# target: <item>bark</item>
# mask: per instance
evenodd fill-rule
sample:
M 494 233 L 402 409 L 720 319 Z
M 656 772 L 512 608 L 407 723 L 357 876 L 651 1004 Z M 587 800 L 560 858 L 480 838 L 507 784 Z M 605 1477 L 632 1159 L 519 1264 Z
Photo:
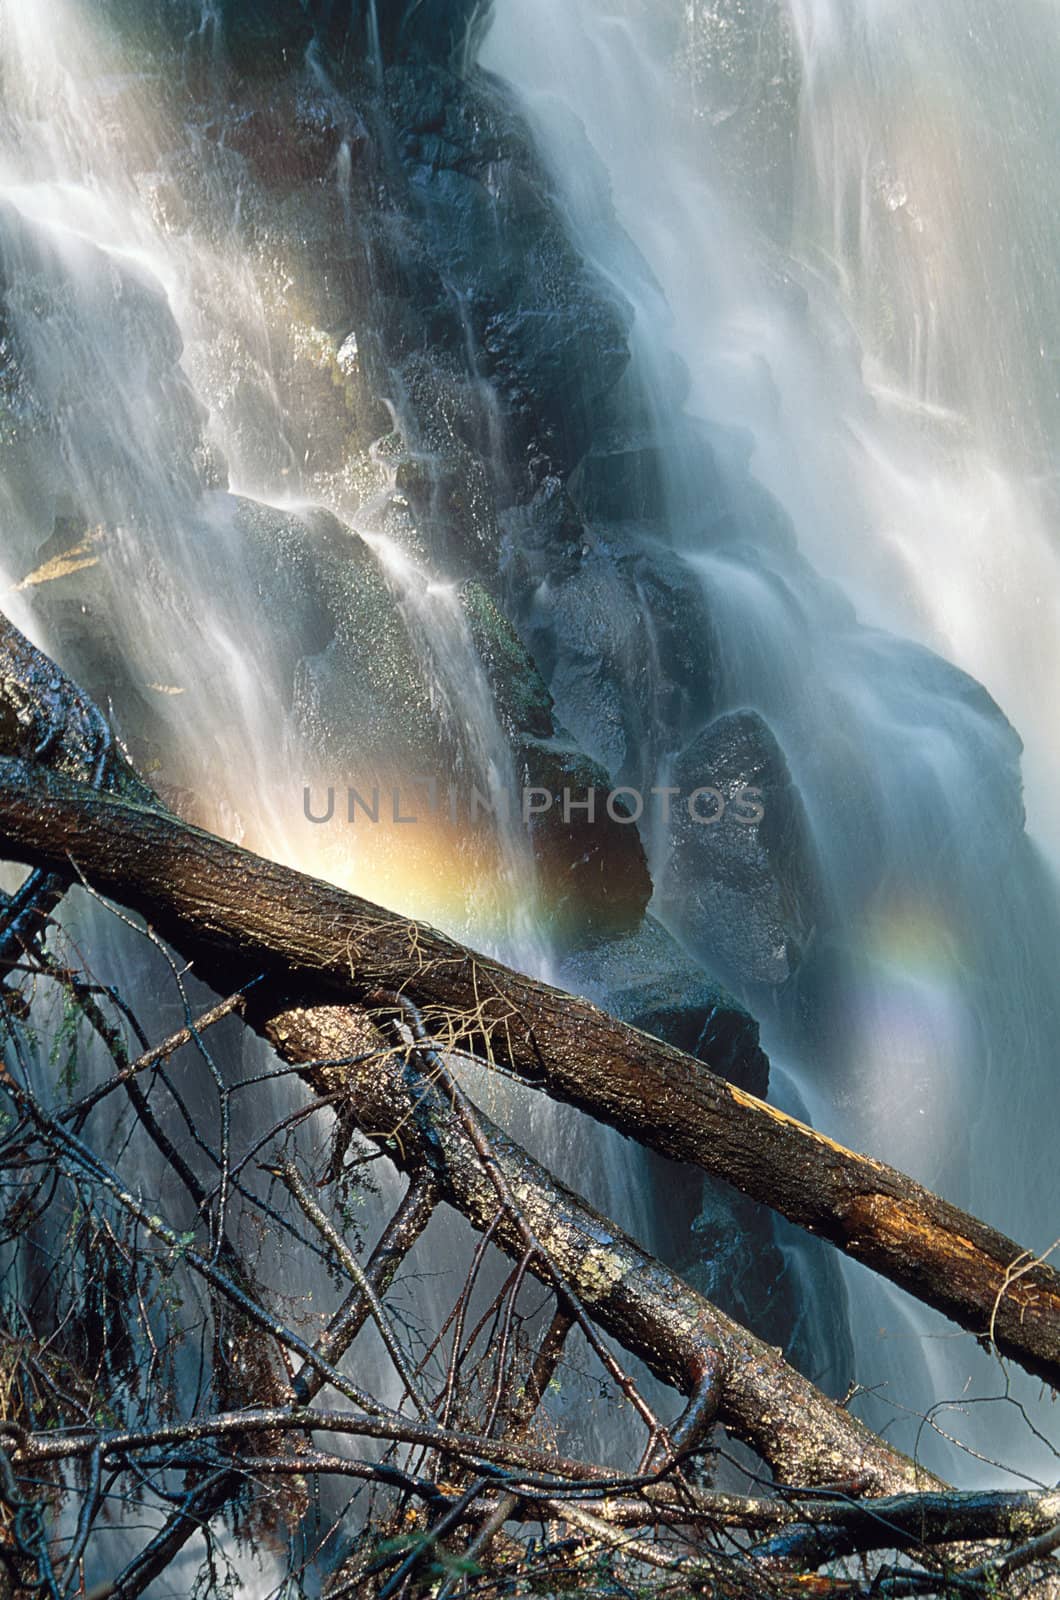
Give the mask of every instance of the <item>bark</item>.
M 416 1185 L 369 1267 L 330 1329 L 337 1355 L 370 1313 L 386 1316 L 375 1297 L 440 1197 L 558 1293 L 560 1324 L 591 1319 L 690 1400 L 684 1417 L 648 1451 L 655 1468 L 670 1467 L 674 1450 L 701 1448 L 718 1422 L 756 1450 L 780 1482 L 852 1496 L 887 1496 L 887 1547 L 1030 1535 L 1019 1561 L 1048 1558 L 1057 1536 L 1046 1529 L 1052 1502 L 967 1507 L 789 1368 L 780 1355 L 733 1322 L 547 1172 L 465 1099 L 440 1051 L 465 1051 L 494 1062 L 672 1155 L 684 1155 L 871 1260 L 871 1248 L 898 1259 L 889 1275 L 915 1289 L 918 1273 L 951 1273 L 921 1296 L 946 1309 L 995 1314 L 967 1263 L 978 1252 L 1005 1290 L 1009 1264 L 1024 1321 L 1018 1337 L 1005 1333 L 1009 1295 L 996 1309 L 996 1330 L 1035 1371 L 1055 1366 L 1054 1273 L 1039 1267 L 1023 1272 L 1017 1247 L 882 1165 L 857 1156 L 717 1079 L 699 1063 L 571 998 L 472 953 L 436 933 L 189 828 L 164 811 L 106 740 L 104 723 L 81 696 L 64 723 L 61 704 L 68 680 L 52 679 L 42 727 L 31 695 L 12 731 L 8 675 L 0 658 L 0 747 L 32 761 L 0 757 L 0 849 L 66 880 L 76 873 L 148 917 L 216 987 L 268 973 L 245 997 L 246 1018 L 322 1095 L 344 1097 L 347 1121 L 380 1144 Z M 773 1539 L 755 1554 L 788 1570 L 879 1545 L 875 1521 L 839 1504 L 816 1517 L 805 1503 L 772 1523 Z M 848 1228 L 858 1202 L 871 1223 L 882 1201 L 927 1222 L 928 1243 L 900 1250 L 885 1232 L 861 1246 Z M 303 1403 L 323 1380 L 319 1352 L 310 1352 L 291 1394 Z M 646 1499 L 672 1495 L 689 1511 L 688 1489 L 662 1480 L 641 1490 Z M 176 1516 L 160 1540 L 172 1549 L 187 1537 L 187 1517 Z M 607 1523 L 557 1502 L 556 1512 L 606 1533 Z M 15 681 L 40 664 L 32 650 L 16 660 Z M 620 1522 L 636 1526 L 636 1510 L 606 1498 Z M 513 1508 L 518 1495 L 503 1497 L 484 1527 Z M 365 1416 L 365 1434 L 390 1424 Z M 243 1438 L 248 1416 L 231 1418 Z
M 234 967 L 250 975 L 265 969 L 332 999 L 378 1008 L 394 990 L 414 1001 L 438 1045 L 472 1053 L 671 1157 L 695 1164 L 839 1247 L 1060 1388 L 1060 1276 L 1012 1241 L 881 1162 L 857 1154 L 723 1080 L 694 1058 L 609 1017 L 591 1004 L 524 977 L 422 925 L 216 839 L 136 797 L 96 792 L 62 774 L 8 757 L 0 760 L 0 852 L 43 869 L 68 872 L 72 861 L 92 885 L 141 913 L 184 952 L 231 987 Z
M 473 1112 L 518 1209 L 542 1248 L 529 1267 L 544 1283 L 554 1282 L 549 1263 L 558 1267 L 595 1323 L 644 1360 L 657 1377 L 689 1398 L 702 1425 L 718 1421 L 761 1455 L 779 1481 L 809 1485 L 848 1483 L 860 1494 L 889 1494 L 930 1487 L 935 1481 L 824 1396 L 785 1362 L 780 1354 L 732 1321 L 554 1177 L 478 1110 Z M 305 1005 L 271 1014 L 269 1003 L 260 1003 L 247 1016 L 286 1060 L 303 1065 L 316 1092 L 332 1093 L 340 1081 L 347 1088 L 360 1130 L 384 1144 L 396 1165 L 410 1172 L 430 1170 L 440 1195 L 482 1232 L 493 1225 L 493 1238 L 517 1262 L 526 1254 L 526 1238 L 512 1213 L 498 1214 L 498 1195 L 443 1083 L 418 1068 L 414 1051 L 408 1052 L 399 1069 L 382 1070 L 378 1059 L 354 1067 L 320 1064 L 362 1058 L 371 1046 L 373 1024 L 346 1006 Z
M 151 918 L 216 987 L 246 955 L 277 969 L 275 984 L 252 986 L 244 1016 L 323 1096 L 344 1095 L 344 1120 L 380 1144 L 417 1184 L 429 1183 L 423 1207 L 412 1207 L 420 1227 L 437 1196 L 445 1199 L 518 1261 L 557 1291 L 561 1306 L 575 1317 L 619 1386 L 627 1389 L 653 1433 L 647 1457 L 660 1466 L 670 1452 L 702 1445 L 718 1420 L 758 1452 L 780 1480 L 813 1486 L 845 1481 L 858 1493 L 885 1494 L 928 1487 L 933 1481 L 794 1372 L 777 1352 L 732 1322 L 552 1176 L 465 1100 L 432 1043 L 474 1044 L 492 1060 L 502 1032 L 508 1055 L 519 1024 L 496 1012 L 497 978 L 517 978 L 480 960 L 432 932 L 340 895 L 343 923 L 331 929 L 344 951 L 342 966 L 277 949 L 278 922 L 291 910 L 291 892 L 304 884 L 328 895 L 328 888 L 290 873 L 276 902 L 269 884 L 258 882 L 249 923 L 234 931 L 227 894 L 233 879 L 270 865 L 224 844 L 166 814 L 114 750 L 96 710 L 10 626 L 0 636 L 11 666 L 0 669 L 0 702 L 20 704 L 14 748 L 32 747 L 32 765 L 0 758 L 0 796 L 14 784 L 22 814 L 34 816 L 33 853 L 47 840 L 44 866 L 65 876 L 77 870 Z M 608 1350 L 600 1346 L 595 1324 L 612 1334 L 690 1402 L 667 1440 Z M 423 1011 L 408 992 L 410 975 L 423 976 L 439 961 L 436 946 L 443 947 L 440 965 L 472 976 L 461 1010 Z M 364 988 L 351 918 L 369 916 L 391 934 L 403 930 L 393 969 L 376 963 Z M 133 874 L 161 869 L 149 906 L 135 887 L 103 880 L 100 862 L 86 860 L 86 843 L 107 829 L 118 824 L 103 855 Z M 78 817 L 79 803 L 104 797 L 119 810 Z M 329 1003 L 333 991 L 378 1008 L 374 1021 L 363 1009 Z M 172 875 L 147 841 L 159 828 Z M 186 1537 L 186 1518 L 177 1518 L 165 1546 Z M 362 1293 L 354 1318 L 357 1326 L 373 1303 Z M 581 1005 L 543 988 L 557 1002 Z M 313 1384 L 307 1367 L 297 1386 Z M 7 846 L 19 853 L 13 828 Z

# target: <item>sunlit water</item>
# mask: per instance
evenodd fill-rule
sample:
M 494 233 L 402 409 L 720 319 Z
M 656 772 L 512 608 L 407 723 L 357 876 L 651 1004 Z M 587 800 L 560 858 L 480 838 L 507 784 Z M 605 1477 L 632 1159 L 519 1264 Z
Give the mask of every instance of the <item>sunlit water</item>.
M 0 583 L 5 611 L 43 647 L 63 656 L 63 638 L 44 623 L 34 604 L 55 576 L 107 577 L 92 627 L 104 616 L 122 660 L 121 696 L 147 699 L 168 743 L 167 776 L 210 803 L 209 824 L 236 841 L 437 925 L 544 977 L 552 974 L 550 937 L 536 914 L 538 883 L 526 834 L 503 814 L 480 858 L 461 855 L 445 830 L 326 832 L 305 822 L 301 793 L 313 767 L 285 701 L 276 626 L 243 569 L 237 503 L 225 490 L 225 466 L 240 494 L 293 515 L 322 500 L 356 525 L 421 653 L 435 715 L 459 731 L 463 763 L 452 778 L 487 795 L 515 790 L 512 755 L 453 584 L 426 559 L 413 559 L 389 536 L 379 510 L 394 482 L 384 451 L 368 446 L 361 476 L 377 492 L 348 497 L 338 478 L 328 493 L 303 470 L 269 365 L 272 306 L 225 217 L 237 211 L 237 194 L 220 191 L 215 214 L 174 231 L 160 226 L 152 170 L 183 137 L 97 26 L 90 6 L 62 3 L 47 9 L 0 0 L 0 261 L 20 288 L 8 304 L 43 402 L 60 426 L 56 458 L 11 455 L 0 468 Z M 613 1135 L 599 1137 L 587 1157 L 574 1121 L 539 1097 L 514 1098 L 495 1081 L 481 1086 L 489 1110 L 511 1122 L 533 1147 L 643 1235 L 650 1204 L 633 1177 L 637 1154 Z M 161 1038 L 174 1024 L 172 985 L 145 960 L 144 946 L 74 894 L 66 912 L 69 929 L 103 977 L 139 999 L 140 1019 Z M 442 1321 L 466 1268 L 469 1229 L 442 1214 L 409 1269 L 418 1276 L 415 1314 L 425 1326 Z M 312 1316 L 334 1298 L 321 1267 L 285 1254 L 272 1265 L 270 1288 Z M 232 1082 L 267 1070 L 266 1053 L 253 1040 L 219 1047 Z M 255 1090 L 255 1117 L 278 1122 L 298 1101 L 298 1091 L 285 1079 Z M 396 1403 L 393 1373 L 371 1339 L 358 1354 L 361 1378 Z M 144 1193 L 162 1200 L 165 1179 L 158 1154 L 145 1141 L 138 1177 Z M 41 564 L 36 553 L 67 514 L 79 530 L 69 548 Z M 272 1577 L 244 1554 L 246 1592 L 272 1592 Z M 370 1240 L 403 1185 L 386 1175 Z M 370 788 L 372 772 L 339 772 L 333 778 Z M 320 1164 L 320 1131 L 307 1134 L 305 1158 Z M 108 87 L 117 86 L 123 125 L 112 126 Z M 238 379 L 250 372 L 249 402 L 240 402 Z M 188 1549 L 188 1589 L 201 1551 Z M 349 172 L 339 159 L 334 178 L 340 189 Z
M 722 705 L 757 707 L 777 731 L 806 800 L 826 876 L 829 910 L 793 1005 L 783 1004 L 764 1035 L 822 1128 L 911 1172 L 1041 1250 L 1060 1232 L 1054 1161 L 1057 898 L 1052 866 L 1018 835 L 1017 742 L 985 695 L 919 648 L 929 646 L 982 682 L 1024 737 L 1030 835 L 1056 860 L 1058 752 L 1051 712 L 1060 680 L 1055 466 L 1048 453 L 1056 416 L 1053 176 L 1043 169 L 1050 145 L 1056 35 L 1046 6 L 914 8 L 896 3 L 793 0 L 787 23 L 801 89 L 791 113 L 790 237 L 768 234 L 765 183 L 727 169 L 711 100 L 689 94 L 680 64 L 721 43 L 737 7 L 645 7 L 632 0 L 500 0 L 485 62 L 519 88 L 555 170 L 577 240 L 636 308 L 636 374 L 652 404 L 671 487 L 672 537 L 704 582 L 723 660 Z M 962 1401 L 938 1423 L 984 1456 L 1052 1479 L 1053 1458 L 1004 1403 L 972 1403 L 1003 1392 L 1006 1376 L 961 1335 L 858 1270 L 849 1273 L 858 1381 L 880 1392 L 866 1414 L 963 1482 L 992 1476 L 974 1456 L 958 1456 L 915 1420 L 936 1401 Z M 734 538 L 686 509 L 697 464 L 674 445 L 673 351 L 690 371 L 689 409 L 716 424 L 744 429 L 752 470 L 790 515 L 798 553 L 748 511 Z M 602 160 L 625 238 L 611 227 L 594 167 Z M 1034 1407 L 1040 1387 L 1016 1377 L 1012 1392 Z M 655 903 L 662 917 L 679 886 L 662 883 Z M 1048 1402 L 1037 1421 L 1052 1431 Z

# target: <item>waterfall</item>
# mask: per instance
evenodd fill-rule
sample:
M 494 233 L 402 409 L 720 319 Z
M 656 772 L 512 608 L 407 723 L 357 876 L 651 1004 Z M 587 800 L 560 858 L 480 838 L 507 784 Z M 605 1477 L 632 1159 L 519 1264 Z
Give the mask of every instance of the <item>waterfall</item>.
M 1049 720 L 1060 669 L 1060 559 L 1055 542 L 1056 307 L 1044 280 L 1057 243 L 1047 104 L 1059 46 L 1037 1 L 942 0 L 930 17 L 901 0 L 496 0 L 468 106 L 446 107 L 421 57 L 396 81 L 397 7 L 355 7 L 364 71 L 351 90 L 329 50 L 341 7 L 315 39 L 304 7 L 283 8 L 284 72 L 226 80 L 225 49 L 261 50 L 268 9 L 172 0 L 149 25 L 132 2 L 0 0 L 0 579 L 6 611 L 106 705 L 135 762 L 178 811 L 249 847 L 367 895 L 642 1020 L 677 1013 L 697 1049 L 723 1009 L 746 1044 L 754 1029 L 715 975 L 762 1021 L 775 1101 L 1044 1251 L 1060 1231 L 1055 1162 L 1060 753 Z M 1053 1474 L 1049 1410 L 1035 1383 L 1003 1370 L 966 1335 L 830 1252 L 657 1165 L 610 1132 L 483 1072 L 468 1079 L 491 1113 L 636 1236 L 702 1273 L 712 1294 L 760 1289 L 765 1332 L 824 1384 L 843 1392 L 851 1360 L 865 1418 L 959 1484 Z M 766 775 L 770 863 L 749 894 L 655 810 L 635 829 L 560 841 L 557 869 L 509 800 L 525 781 L 670 791 L 752 759 Z M 153 956 L 72 895 L 67 924 L 124 992 L 148 971 L 144 1021 L 162 1038 L 171 1019 Z M 397 781 L 443 791 L 415 829 L 367 824 Z M 412 1269 L 442 1276 L 466 1255 L 467 1229 L 435 1224 Z M 558 1428 L 621 1456 L 603 1407 L 578 1417 L 576 1380 Z M 446 812 L 445 787 L 498 803 L 491 825 L 472 831 Z M 276 1291 L 327 1300 L 333 1286 L 280 1263 Z M 411 6 L 418 27 L 464 41 L 446 6 Z M 223 1056 L 233 1082 L 262 1069 L 254 1041 Z M 261 1091 L 277 1121 L 297 1102 L 286 1079 Z M 334 826 L 306 816 L 306 793 L 333 796 Z
M 211 798 L 210 813 L 226 832 L 280 859 L 313 868 L 320 845 L 302 816 L 301 787 L 316 765 L 293 723 L 283 680 L 288 651 L 271 649 L 274 622 L 246 584 L 247 521 L 295 519 L 321 502 L 355 522 L 385 584 L 406 614 L 437 716 L 458 731 L 466 763 L 461 786 L 512 799 L 511 753 L 445 569 L 409 559 L 391 533 L 395 472 L 384 451 L 366 450 L 356 497 L 340 481 L 321 494 L 306 451 L 296 447 L 273 372 L 276 309 L 224 216 L 232 197 L 216 188 L 205 196 L 218 212 L 173 223 L 166 216 L 165 152 L 186 135 L 154 107 L 106 33 L 76 7 L 68 7 L 65 50 L 21 7 L 3 10 L 9 137 L 0 156 L 0 200 L 8 220 L 2 247 L 11 279 L 27 286 L 14 330 L 56 409 L 62 470 L 35 461 L 0 473 L 0 500 L 10 532 L 5 553 L 12 589 L 46 594 L 47 562 L 30 569 L 55 520 L 69 527 L 69 551 L 55 552 L 93 575 L 106 566 L 131 698 L 116 708 L 135 751 L 132 697 L 151 701 L 152 723 L 168 723 L 175 785 Z M 328 853 L 329 874 L 452 924 L 538 971 L 547 970 L 548 951 L 532 925 L 534 875 L 525 836 L 503 816 L 497 834 L 496 888 L 471 905 L 465 883 L 417 900 L 416 872 L 395 865 L 392 841 L 362 863 L 340 848 Z M 368 792 L 380 771 L 368 760 L 355 770 L 326 769 L 331 780 L 348 778 Z M 134 181 L 130 166 L 146 149 L 155 172 Z M 33 304 L 33 285 L 43 279 L 60 304 Z M 340 147 L 334 177 L 341 186 L 346 163 Z M 356 363 L 356 337 L 338 354 Z M 55 622 L 44 642 L 62 651 Z M 82 388 L 69 395 L 70 369 L 75 368 Z M 327 342 L 310 323 L 300 337 Z M 178 726 L 197 729 L 194 751 Z M 118 107 L 107 103 L 119 70 Z M 224 493 L 225 470 L 241 499 Z
M 828 901 L 811 951 L 763 1035 L 822 1128 L 892 1162 L 1044 1250 L 1060 1230 L 1049 1139 L 1058 1104 L 1053 1048 L 1056 1020 L 1056 744 L 1049 710 L 1057 676 L 1058 553 L 1049 531 L 1057 484 L 1045 445 L 1055 418 L 1055 315 L 1047 284 L 1055 210 L 1038 184 L 1057 41 L 1042 8 L 944 7 L 929 19 L 897 0 L 752 6 L 643 7 L 634 0 L 500 0 L 484 61 L 523 94 L 580 245 L 635 306 L 635 375 L 649 406 L 669 489 L 671 539 L 703 582 L 720 658 L 718 709 L 754 707 L 778 734 L 809 811 Z M 1050 1478 L 1050 1455 L 1020 1422 L 1014 1401 L 1040 1407 L 1037 1385 L 1011 1380 L 963 1338 L 856 1269 L 849 1269 L 858 1382 L 873 1393 L 865 1415 L 961 1481 L 977 1482 L 984 1458 Z M 736 533 L 688 501 L 707 436 L 722 464 L 734 447 L 788 515 L 784 536 L 734 477 L 744 513 Z M 681 928 L 688 888 L 663 876 L 656 885 L 656 913 Z M 1022 836 L 1017 741 L 1002 711 L 1024 736 L 1030 838 Z M 770 144 L 752 118 L 756 92 L 783 127 Z M 914 1416 L 940 1402 L 932 1418 L 969 1451 L 952 1450 Z M 622 232 L 609 223 L 595 164 L 602 162 Z M 674 356 L 687 369 L 687 403 L 674 402 Z M 741 146 L 728 121 L 752 124 Z M 689 443 L 688 414 L 705 423 Z
M 289 237 L 258 213 L 258 253 L 248 251 L 240 228 L 256 202 L 243 155 L 198 122 L 183 123 L 180 82 L 169 95 L 150 49 L 128 41 L 90 6 L 64 0 L 45 24 L 34 9 L 0 0 L 0 284 L 0 404 L 5 402 L 11 339 L 21 371 L 0 458 L 0 577 L 6 610 L 104 703 L 135 761 L 176 809 L 239 843 L 426 920 L 543 978 L 554 973 L 553 929 L 541 914 L 541 879 L 519 811 L 520 762 L 473 632 L 496 625 L 496 611 L 418 528 L 405 490 L 439 445 L 411 433 L 398 374 L 364 371 L 359 324 L 327 327 L 297 216 Z M 485 1075 L 474 1085 L 481 1102 L 554 1167 L 643 1236 L 651 1213 L 634 1147 L 605 1129 L 587 1151 L 579 1117 Z M 173 1022 L 167 974 L 144 956 L 143 942 L 73 893 L 64 926 L 123 994 L 147 982 L 140 1021 L 160 1038 Z M 310 50 L 311 115 L 337 136 L 313 200 L 337 236 L 352 230 L 351 173 L 361 129 Z M 469 1230 L 458 1218 L 436 1221 L 411 1261 L 427 1316 L 441 1324 L 470 1255 Z M 317 1261 L 274 1260 L 269 1286 L 311 1320 L 334 1301 L 334 1285 Z M 219 92 L 223 8 L 203 4 L 178 53 L 189 74 L 204 64 L 206 101 Z M 217 1054 L 228 1082 L 257 1081 L 270 1071 L 264 1046 L 220 1041 Z M 260 1084 L 259 1115 L 277 1124 L 301 1106 L 305 1093 L 285 1077 Z M 170 1200 L 156 1149 L 139 1139 L 127 1155 L 142 1193 Z M 579 1415 L 575 1374 L 559 1408 L 572 1438 L 606 1428 L 591 1406 Z M 303 789 L 338 789 L 335 826 L 314 826 L 303 812 Z M 401 1400 L 385 1358 L 369 1341 L 364 1366 L 380 1394 Z M 397 825 L 397 814 L 424 798 L 417 779 L 436 785 L 442 797 L 413 829 Z M 381 824 L 346 825 L 346 784 L 382 813 Z M 497 804 L 495 821 L 469 830 L 465 816 L 472 791 Z M 266 1559 L 239 1558 L 247 1587 L 270 1593 Z M 393 1172 L 380 1181 L 379 1220 L 392 1210 L 402 1187 Z M 191 1103 L 209 1107 L 210 1082 L 192 1077 Z M 322 1134 L 305 1133 L 306 1164 L 320 1161 Z M 367 326 L 375 313 L 370 300 L 353 308 Z M 446 816 L 450 782 L 461 816 Z M 561 745 L 548 723 L 539 742 Z

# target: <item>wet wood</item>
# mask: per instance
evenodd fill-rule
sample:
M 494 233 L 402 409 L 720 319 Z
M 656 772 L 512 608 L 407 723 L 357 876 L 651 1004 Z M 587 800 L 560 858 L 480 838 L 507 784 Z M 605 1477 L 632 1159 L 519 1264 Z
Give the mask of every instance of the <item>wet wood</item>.
M 857 1495 L 880 1495 L 939 1488 L 939 1481 L 888 1445 L 794 1370 L 781 1355 L 728 1317 L 551 1174 L 475 1107 L 473 1113 L 522 1217 L 540 1243 L 543 1254 L 531 1259 L 529 1270 L 551 1287 L 550 1263 L 561 1272 L 594 1322 L 643 1360 L 662 1381 L 702 1406 L 708 1372 L 710 1417 L 757 1452 L 779 1481 L 812 1487 L 847 1482 Z M 372 1044 L 387 1050 L 363 1015 L 347 1006 L 302 1004 L 276 1013 L 277 996 L 261 995 L 248 1004 L 247 1020 L 266 1036 L 285 1060 L 301 1065 L 312 1088 L 323 1095 L 345 1086 L 357 1127 L 384 1147 L 397 1166 L 411 1173 L 429 1172 L 439 1195 L 518 1262 L 526 1254 L 526 1237 L 512 1213 L 498 1214 L 498 1196 L 487 1170 L 444 1085 L 410 1053 L 371 1057 Z
M 844 1250 L 1047 1381 L 1060 1388 L 1060 1276 L 1015 1243 L 883 1163 L 856 1153 L 726 1082 L 692 1057 L 607 1016 L 591 1003 L 543 985 L 456 944 L 442 934 L 194 829 L 138 797 L 94 792 L 68 776 L 11 758 L 0 759 L 0 855 L 52 870 L 69 871 L 72 862 L 96 888 L 138 911 L 227 988 L 265 968 L 287 987 L 294 979 L 333 999 L 378 1009 L 386 992 L 398 990 L 415 1002 L 438 1044 L 469 1051 L 676 1160 L 694 1163 Z

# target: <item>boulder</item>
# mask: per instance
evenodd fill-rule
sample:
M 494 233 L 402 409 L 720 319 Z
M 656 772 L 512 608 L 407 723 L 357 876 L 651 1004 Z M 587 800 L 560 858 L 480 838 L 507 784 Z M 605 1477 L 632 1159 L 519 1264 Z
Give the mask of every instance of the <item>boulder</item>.
M 462 591 L 463 608 L 499 714 L 514 753 L 520 790 L 538 790 L 528 808 L 530 837 L 556 933 L 564 943 L 638 926 L 652 892 L 643 844 L 628 807 L 616 804 L 610 813 L 606 802 L 613 786 L 607 771 L 587 756 L 554 717 L 552 699 L 534 663 L 509 620 L 481 585 L 469 582 Z M 591 791 L 594 797 L 592 814 L 583 807 Z
M 740 985 L 784 983 L 797 968 L 814 933 L 820 898 L 813 843 L 806 813 L 777 739 L 759 713 L 746 710 L 727 713 L 715 719 L 684 747 L 673 763 L 672 783 L 681 793 L 673 804 L 668 857 L 659 887 L 667 917 L 689 947 Z
M 519 591 L 511 600 L 522 633 L 554 696 L 559 716 L 585 750 L 621 782 L 650 788 L 663 756 L 689 736 L 715 692 L 713 630 L 699 577 L 680 556 L 640 529 L 580 525 L 565 496 L 553 493 L 540 504 L 540 520 L 520 519 Z
M 646 915 L 638 928 L 622 936 L 596 942 L 573 955 L 563 967 L 562 985 L 597 1001 L 613 1015 L 698 1057 L 713 1071 L 760 1098 L 768 1092 L 769 1062 L 759 1043 L 759 1025 L 749 1012 L 650 915 Z
M 530 835 L 545 890 L 557 940 L 561 945 L 632 928 L 639 923 L 653 892 L 643 844 L 629 807 L 619 800 L 608 808 L 612 784 L 606 769 L 588 757 L 559 725 L 555 737 L 546 740 L 524 739 L 518 754 L 522 789 L 539 791 L 531 803 L 542 808 L 529 816 Z M 584 809 L 591 795 L 593 810 Z

